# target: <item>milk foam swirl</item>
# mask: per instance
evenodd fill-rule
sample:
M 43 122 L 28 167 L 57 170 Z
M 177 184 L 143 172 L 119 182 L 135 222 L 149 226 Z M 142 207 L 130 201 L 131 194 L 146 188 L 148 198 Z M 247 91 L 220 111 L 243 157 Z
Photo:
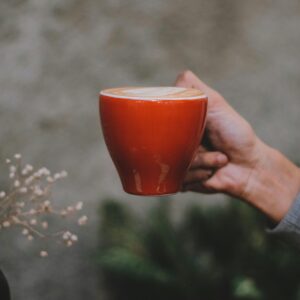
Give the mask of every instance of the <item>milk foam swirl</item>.
M 190 100 L 201 99 L 206 98 L 205 94 L 199 90 L 179 87 L 141 87 L 143 88 L 135 87 L 123 87 L 119 88 L 106 89 L 100 92 L 100 95 L 113 97 L 114 98 L 120 98 L 136 100 L 180 100 Z

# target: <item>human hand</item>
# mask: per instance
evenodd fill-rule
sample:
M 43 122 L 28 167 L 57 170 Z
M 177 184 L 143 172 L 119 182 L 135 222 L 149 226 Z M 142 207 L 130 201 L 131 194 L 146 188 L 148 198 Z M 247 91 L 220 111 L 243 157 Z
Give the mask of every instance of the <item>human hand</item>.
M 186 71 L 178 76 L 176 84 L 178 86 L 200 89 L 209 97 L 206 128 L 204 140 L 209 144 L 209 150 L 202 146 L 200 146 L 184 183 L 184 189 L 205 192 L 224 192 L 238 197 L 243 194 L 252 171 L 256 164 L 260 155 L 259 153 L 260 143 L 249 124 L 226 102 L 222 96 L 202 82 L 191 71 Z M 198 181 L 203 174 L 207 174 L 207 170 L 212 171 L 216 170 L 208 180 Z
M 184 182 L 183 190 L 188 190 L 206 193 L 215 193 L 222 192 L 242 199 L 257 207 L 275 220 L 279 220 L 287 211 L 300 189 L 300 173 L 298 168 L 277 151 L 267 146 L 257 137 L 249 123 L 236 112 L 225 100 L 221 95 L 206 85 L 190 71 L 186 71 L 179 75 L 176 81 L 176 86 L 200 89 L 209 97 L 206 130 L 204 138 L 209 147 L 200 146 Z M 274 185 L 274 191 L 266 188 Z M 278 197 L 283 197 L 280 201 L 274 203 Z

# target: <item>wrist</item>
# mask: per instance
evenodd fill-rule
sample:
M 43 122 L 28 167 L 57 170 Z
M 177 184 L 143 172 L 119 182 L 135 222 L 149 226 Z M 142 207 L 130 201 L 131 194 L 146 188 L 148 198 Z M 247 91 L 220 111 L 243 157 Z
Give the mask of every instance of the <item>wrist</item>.
M 245 190 L 241 198 L 267 215 L 273 220 L 278 222 L 283 218 L 290 208 L 300 191 L 300 169 L 283 155 L 278 151 L 266 145 L 262 141 L 258 140 L 257 151 L 259 157 L 251 170 Z

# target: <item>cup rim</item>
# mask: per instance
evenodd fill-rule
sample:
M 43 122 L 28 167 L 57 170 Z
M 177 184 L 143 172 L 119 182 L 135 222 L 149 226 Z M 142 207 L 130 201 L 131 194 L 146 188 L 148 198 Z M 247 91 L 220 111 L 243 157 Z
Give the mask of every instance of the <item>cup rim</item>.
M 197 90 L 199 93 L 199 91 L 203 94 L 199 95 L 174 98 L 173 98 L 161 96 L 152 96 L 154 97 L 146 96 L 139 96 L 119 95 L 112 94 L 106 91 L 111 90 L 109 89 L 104 89 L 99 92 L 99 96 L 104 96 L 116 99 L 134 100 L 147 101 L 154 101 L 152 102 L 164 100 L 165 101 L 175 101 L 182 100 L 180 101 L 199 100 L 208 100 L 208 99 L 207 95 L 202 92 L 201 90 Z M 133 87 L 129 86 L 127 87 L 120 87 L 122 90 L 123 88 L 130 89 L 135 89 L 142 88 L 140 89 L 147 88 L 174 88 L 174 85 L 173 87 L 169 86 L 143 87 Z M 187 88 L 185 89 L 192 90 L 196 90 L 196 89 L 191 88 Z

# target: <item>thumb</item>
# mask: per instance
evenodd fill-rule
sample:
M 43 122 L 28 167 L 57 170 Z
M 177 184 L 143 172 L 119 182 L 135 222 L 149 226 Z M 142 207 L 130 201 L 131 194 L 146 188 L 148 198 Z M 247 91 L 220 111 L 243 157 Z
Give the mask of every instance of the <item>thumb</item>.
M 203 187 L 208 190 L 212 190 L 216 192 L 225 192 L 225 185 L 223 181 L 221 179 L 217 174 L 214 174 L 212 177 L 207 180 L 203 182 L 202 183 Z
M 210 87 L 198 78 L 192 71 L 188 70 L 183 72 L 178 75 L 175 84 L 176 86 L 188 88 L 192 88 L 200 90 L 205 93 L 208 98 L 208 121 L 210 113 L 216 112 L 229 111 L 236 113 L 234 110 L 224 98 L 216 91 Z
M 192 71 L 188 70 L 186 71 L 184 71 L 178 75 L 176 81 L 175 80 L 175 85 L 181 87 L 198 89 L 205 93 L 209 98 L 210 98 L 216 94 L 216 91 L 215 91 L 199 79 Z

